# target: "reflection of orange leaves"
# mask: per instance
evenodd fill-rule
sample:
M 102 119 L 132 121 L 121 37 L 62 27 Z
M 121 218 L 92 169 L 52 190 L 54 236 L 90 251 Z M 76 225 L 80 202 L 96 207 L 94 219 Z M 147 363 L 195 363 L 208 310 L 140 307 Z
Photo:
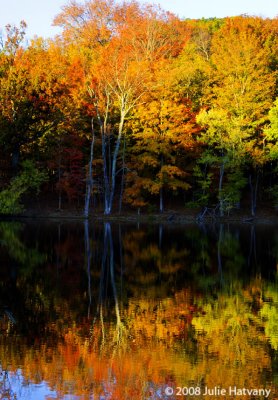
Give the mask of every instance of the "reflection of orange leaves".
M 191 322 L 193 313 L 199 310 L 192 305 L 183 303 L 181 305 L 172 299 L 166 299 L 160 303 L 147 301 L 149 302 L 140 301 L 140 309 L 138 302 L 130 303 L 130 313 L 127 317 L 129 321 L 130 316 L 134 317 L 130 319 L 129 328 L 136 339 L 139 346 L 140 341 L 140 337 L 171 343 L 178 338 L 183 338 L 186 333 L 186 326 Z
M 163 385 L 183 386 L 199 384 L 201 376 L 205 385 L 212 387 L 219 385 L 223 387 L 223 381 L 226 386 L 258 387 L 263 384 L 262 371 L 268 371 L 271 367 L 266 338 L 263 334 L 258 335 L 259 326 L 255 316 L 250 314 L 250 302 L 260 294 L 261 282 L 255 282 L 244 290 L 244 298 L 225 295 L 220 296 L 216 302 L 199 298 L 199 306 L 193 300 L 195 296 L 192 290 L 184 290 L 176 293 L 174 297 L 160 300 L 133 299 L 121 313 L 126 332 L 117 344 L 113 341 L 116 327 L 113 323 L 95 321 L 93 328 L 89 323 L 85 327 L 76 325 L 59 330 L 58 325 L 53 325 L 51 329 L 59 331 L 60 338 L 55 346 L 39 345 L 36 350 L 28 347 L 18 338 L 16 347 L 10 347 L 4 336 L 0 338 L 0 357 L 11 365 L 10 369 L 15 371 L 20 364 L 25 377 L 32 382 L 46 381 L 52 389 L 57 390 L 61 397 L 72 392 L 77 396 L 99 396 L 109 392 L 112 400 L 141 400 Z M 195 327 L 197 319 L 204 322 L 204 332 L 193 332 L 191 322 L 193 316 Z M 210 302 L 219 309 L 215 315 L 215 308 L 207 306 Z
M 71 368 L 76 366 L 77 365 L 80 358 L 80 352 L 78 347 L 77 344 L 75 346 L 75 341 L 76 341 L 72 331 L 70 330 L 65 336 L 65 341 L 69 343 L 72 346 L 68 347 L 62 347 L 60 348 L 60 352 L 67 366 L 67 367 Z

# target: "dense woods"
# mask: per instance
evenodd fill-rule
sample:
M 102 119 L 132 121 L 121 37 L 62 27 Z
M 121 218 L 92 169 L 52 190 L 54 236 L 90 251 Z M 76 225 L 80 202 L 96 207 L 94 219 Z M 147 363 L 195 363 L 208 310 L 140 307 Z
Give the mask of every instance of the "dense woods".
M 188 207 L 210 207 L 221 216 L 243 207 L 255 216 L 257 205 L 278 207 L 278 182 L 277 178 L 278 134 L 277 68 L 278 60 L 278 19 L 263 19 L 258 17 L 242 16 L 222 19 L 182 20 L 152 4 L 141 5 L 135 1 L 120 3 L 111 0 L 93 0 L 81 4 L 74 2 L 65 5 L 53 23 L 63 29 L 61 35 L 49 40 L 35 37 L 26 44 L 26 25 L 23 20 L 19 27 L 8 25 L 3 33 L 0 55 L 0 214 L 13 214 L 21 212 L 24 206 L 34 206 L 35 195 L 39 195 L 41 205 L 58 209 L 71 208 L 83 210 L 86 217 L 94 210 L 106 214 L 128 210 L 152 211 Z

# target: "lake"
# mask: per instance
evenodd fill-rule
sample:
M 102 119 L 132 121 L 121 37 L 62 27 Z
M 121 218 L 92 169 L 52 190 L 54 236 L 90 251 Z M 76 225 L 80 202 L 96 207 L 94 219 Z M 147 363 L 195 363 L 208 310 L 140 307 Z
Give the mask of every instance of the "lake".
M 29 220 L 25 221 L 0 222 L 0 286 L 0 399 L 46 399 L 137 400 L 170 399 L 278 399 L 278 227 L 246 224 L 200 225 L 119 224 L 58 221 Z

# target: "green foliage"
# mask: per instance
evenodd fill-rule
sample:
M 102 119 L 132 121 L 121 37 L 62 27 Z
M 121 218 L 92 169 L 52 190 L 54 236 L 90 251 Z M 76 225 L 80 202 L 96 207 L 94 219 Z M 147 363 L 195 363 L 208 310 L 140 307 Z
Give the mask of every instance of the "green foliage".
M 197 185 L 200 189 L 195 193 L 195 199 L 194 203 L 199 205 L 200 206 L 205 206 L 209 204 L 210 196 L 210 190 L 209 192 L 212 182 L 212 178 L 213 174 L 211 172 L 207 172 L 207 170 L 206 166 L 202 169 L 202 165 L 198 164 L 194 167 L 194 171 L 193 174 L 196 180 Z
M 17 177 L 13 178 L 8 188 L 7 188 L 0 192 L 0 213 L 5 214 L 15 214 L 19 213 L 23 210 L 23 206 L 21 203 L 21 199 L 24 194 L 29 191 L 35 191 L 36 194 L 38 194 L 41 184 L 47 180 L 47 174 L 43 171 L 39 171 L 35 166 L 34 162 L 30 160 L 25 160 L 22 164 L 22 171 Z
M 246 121 L 241 117 L 232 116 L 228 111 L 216 108 L 208 111 L 203 110 L 198 114 L 196 119 L 199 124 L 205 128 L 200 137 L 201 141 L 214 151 L 213 155 L 223 158 L 224 155 L 228 160 L 234 164 L 240 164 L 245 156 L 247 150 L 246 145 L 250 136 L 249 130 L 246 126 Z
M 17 189 L 15 185 L 11 184 L 11 187 L 0 192 L 0 213 L 3 214 L 17 214 L 23 211 L 23 207 L 20 203 L 20 199 L 24 191 Z
M 33 190 L 37 192 L 38 194 L 41 184 L 47 180 L 47 174 L 43 171 L 39 171 L 36 167 L 33 161 L 29 160 L 26 160 L 22 162 L 22 171 L 19 176 L 15 177 L 13 181 L 12 182 L 12 186 L 19 188 L 23 188 L 21 189 L 25 191 L 28 190 Z
M 267 160 L 271 163 L 271 168 L 277 177 L 278 168 L 277 164 L 278 156 L 278 97 L 269 112 L 269 119 L 270 123 L 268 127 L 264 131 L 266 145 L 265 147 Z M 278 208 L 278 184 L 275 184 L 268 188 L 267 192 L 270 196 L 272 200 L 275 207 Z
M 241 118 L 235 117 L 231 117 L 227 111 L 219 109 L 212 109 L 209 111 L 202 110 L 197 117 L 197 122 L 205 127 L 205 131 L 200 134 L 200 139 L 207 147 L 200 158 L 199 163 L 214 167 L 219 171 L 218 198 L 222 212 L 229 212 L 240 200 L 242 188 L 246 185 L 247 180 L 244 175 L 243 167 L 246 159 L 247 151 L 248 130 L 244 126 L 244 122 Z M 199 179 L 198 183 L 203 187 L 203 194 L 211 182 L 212 176 L 207 175 L 208 179 Z M 223 174 L 221 180 L 221 173 Z
M 273 202 L 275 208 L 277 208 L 278 206 L 278 184 L 276 184 L 272 186 L 268 191 L 268 192 L 270 195 Z
M 31 275 L 33 271 L 33 268 L 44 261 L 45 261 L 45 255 L 41 254 L 37 248 L 33 248 L 27 247 L 21 239 L 23 229 L 23 225 L 18 222 L 0 222 L 0 241 L 2 246 L 6 248 L 11 258 L 15 260 L 21 265 L 23 266 L 22 270 L 27 276 L 27 274 Z
M 270 109 L 269 114 L 270 125 L 266 128 L 264 132 L 267 142 L 267 149 L 269 153 L 269 156 L 271 160 L 277 160 L 278 158 L 278 99 L 276 99 L 275 103 L 274 101 L 274 106 Z
M 233 208 L 240 202 L 242 189 L 246 186 L 247 180 L 245 176 L 243 171 L 239 169 L 232 169 L 227 173 L 226 180 L 222 193 L 223 199 L 224 208 L 227 213 Z
M 265 321 L 265 332 L 273 349 L 278 351 L 278 299 L 277 284 L 267 288 L 265 295 L 269 300 L 265 303 L 260 311 L 260 315 Z

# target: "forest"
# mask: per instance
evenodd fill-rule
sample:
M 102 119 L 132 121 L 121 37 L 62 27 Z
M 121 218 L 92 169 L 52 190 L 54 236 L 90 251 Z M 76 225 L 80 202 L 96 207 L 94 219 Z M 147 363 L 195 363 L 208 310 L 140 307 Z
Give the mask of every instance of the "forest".
M 25 208 L 40 206 L 44 208 L 79 210 L 86 218 L 93 212 L 108 214 L 129 211 L 148 213 L 175 209 L 184 210 L 190 208 L 211 209 L 221 217 L 245 208 L 254 217 L 259 207 L 268 207 L 275 211 L 278 206 L 278 181 L 277 176 L 278 140 L 278 18 L 266 19 L 245 15 L 220 19 L 214 18 L 197 20 L 181 19 L 157 6 L 133 1 L 119 3 L 113 0 L 91 0 L 84 3 L 72 2 L 62 7 L 52 24 L 61 27 L 61 34 L 51 39 L 35 37 L 26 42 L 27 25 L 23 19 L 19 26 L 7 25 L 2 33 L 0 56 L 0 214 L 21 214 Z

